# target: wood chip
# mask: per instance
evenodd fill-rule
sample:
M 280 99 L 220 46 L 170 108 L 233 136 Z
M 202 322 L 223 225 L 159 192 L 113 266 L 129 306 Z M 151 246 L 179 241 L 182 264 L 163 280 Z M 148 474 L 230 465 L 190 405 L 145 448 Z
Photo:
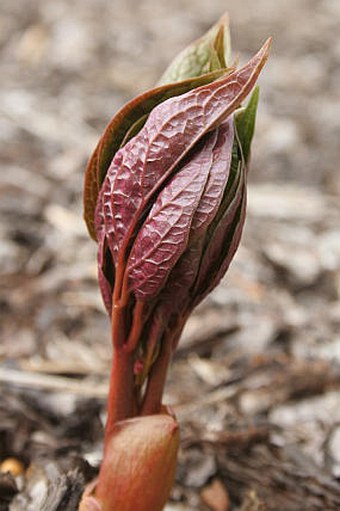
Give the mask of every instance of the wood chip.
M 210 485 L 205 487 L 202 491 L 201 494 L 202 501 L 208 506 L 211 511 L 229 511 L 230 507 L 230 501 L 229 496 L 226 489 L 219 479 L 214 479 Z

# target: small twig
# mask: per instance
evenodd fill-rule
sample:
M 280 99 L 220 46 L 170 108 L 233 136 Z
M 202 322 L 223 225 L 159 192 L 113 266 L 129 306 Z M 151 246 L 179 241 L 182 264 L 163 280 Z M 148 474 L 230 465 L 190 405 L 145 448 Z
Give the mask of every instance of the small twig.
M 238 393 L 240 389 L 239 385 L 229 385 L 229 386 L 220 388 L 214 391 L 204 395 L 198 399 L 189 402 L 176 405 L 172 407 L 178 417 L 183 418 L 190 415 L 194 412 L 204 407 L 205 406 L 210 405 L 231 399 L 233 397 Z
M 95 382 L 91 383 L 89 381 L 75 380 L 64 377 L 46 375 L 4 368 L 0 368 L 0 385 L 8 385 L 32 389 L 41 389 L 53 391 L 59 391 L 76 394 L 82 396 L 101 399 L 106 399 L 108 392 L 108 385 Z

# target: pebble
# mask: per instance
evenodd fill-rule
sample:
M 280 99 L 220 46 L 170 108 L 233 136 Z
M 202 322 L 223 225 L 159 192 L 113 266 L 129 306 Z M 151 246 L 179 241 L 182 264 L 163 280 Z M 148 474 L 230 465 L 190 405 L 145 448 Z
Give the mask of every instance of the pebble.
M 189 470 L 185 473 L 184 478 L 184 484 L 190 487 L 199 488 L 203 486 L 208 480 L 211 476 L 215 474 L 217 469 L 215 460 L 214 456 L 197 450 L 192 453 L 190 461 L 191 466 Z
M 208 506 L 210 510 L 215 511 L 228 511 L 230 508 L 230 499 L 225 487 L 219 479 L 214 479 L 211 483 L 202 490 L 201 495 L 202 501 Z
M 320 263 L 317 253 L 313 252 L 310 247 L 301 247 L 290 245 L 284 245 L 276 243 L 272 243 L 265 247 L 264 252 L 268 260 L 277 267 L 284 270 L 286 272 L 290 282 L 294 287 L 304 287 L 309 286 L 315 283 L 321 272 Z
M 0 472 L 3 473 L 9 473 L 13 476 L 15 477 L 23 474 L 25 470 L 25 466 L 24 465 L 21 461 L 16 458 L 12 457 L 10 457 L 3 460 L 0 465 Z

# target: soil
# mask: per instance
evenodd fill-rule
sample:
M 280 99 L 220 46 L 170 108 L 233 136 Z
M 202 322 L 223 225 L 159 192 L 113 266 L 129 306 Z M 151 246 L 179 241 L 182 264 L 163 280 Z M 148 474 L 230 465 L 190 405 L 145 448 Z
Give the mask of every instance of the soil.
M 260 83 L 261 95 L 252 159 L 247 224 L 240 249 L 225 279 L 190 318 L 169 373 L 165 402 L 172 405 L 181 424 L 182 441 L 176 480 L 166 511 L 299 511 L 340 510 L 340 200 L 339 157 L 340 115 L 340 3 L 336 0 L 243 0 L 175 0 L 171 2 L 151 0 L 69 0 L 47 1 L 2 0 L 0 21 L 1 73 L 0 268 L 0 509 L 4 511 L 75 510 L 85 482 L 94 478 L 100 464 L 110 355 L 109 325 L 98 289 L 96 273 L 96 246 L 88 237 L 82 218 L 82 182 L 87 160 L 109 118 L 125 101 L 153 85 L 173 56 L 190 41 L 204 32 L 227 8 L 230 14 L 234 52 L 243 63 L 270 34 L 275 38 L 271 57 Z

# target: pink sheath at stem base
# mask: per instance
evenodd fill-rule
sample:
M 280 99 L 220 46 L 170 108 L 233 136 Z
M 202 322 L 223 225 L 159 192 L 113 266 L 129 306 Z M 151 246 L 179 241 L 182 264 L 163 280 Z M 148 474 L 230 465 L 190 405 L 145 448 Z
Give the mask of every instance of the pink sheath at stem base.
M 161 414 L 134 418 L 118 422 L 115 426 L 108 440 L 97 484 L 91 483 L 96 487 L 92 490 L 88 487 L 80 505 L 79 511 L 162 511 L 168 498 L 174 480 L 179 442 L 179 427 L 174 417 L 168 415 Z

